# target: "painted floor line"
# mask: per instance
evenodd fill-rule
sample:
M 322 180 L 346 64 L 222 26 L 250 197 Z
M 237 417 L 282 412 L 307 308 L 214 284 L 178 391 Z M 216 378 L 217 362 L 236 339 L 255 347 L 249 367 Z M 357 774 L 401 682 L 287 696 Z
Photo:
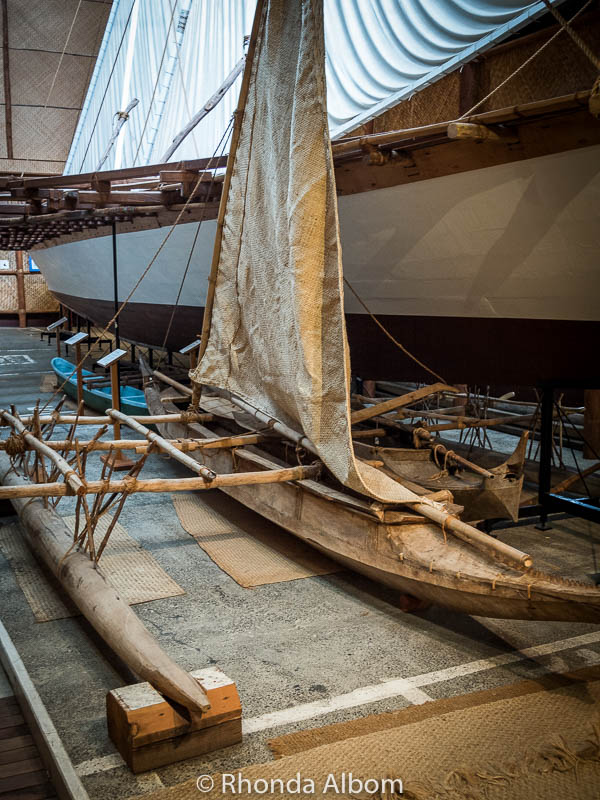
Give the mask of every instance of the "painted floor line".
M 465 663 L 460 665 L 407 678 L 392 679 L 379 684 L 359 688 L 351 692 L 242 720 L 243 735 L 315 718 L 339 711 L 401 696 L 415 706 L 434 699 L 420 688 L 528 659 L 550 656 L 549 663 L 544 665 L 544 672 L 563 672 L 568 665 L 562 658 L 555 657 L 556 653 L 572 649 L 577 651 L 587 663 L 600 661 L 600 654 L 584 649 L 589 645 L 600 643 L 600 630 L 586 634 Z M 117 753 L 84 761 L 75 767 L 77 774 L 82 777 L 124 766 L 124 761 Z
M 453 667 L 407 678 L 393 679 L 374 685 L 363 687 L 348 693 L 269 713 L 243 721 L 243 733 L 248 734 L 271 728 L 315 718 L 337 711 L 401 696 L 412 689 L 420 688 L 513 663 L 547 655 L 600 642 L 600 631 L 587 634 L 474 661 Z

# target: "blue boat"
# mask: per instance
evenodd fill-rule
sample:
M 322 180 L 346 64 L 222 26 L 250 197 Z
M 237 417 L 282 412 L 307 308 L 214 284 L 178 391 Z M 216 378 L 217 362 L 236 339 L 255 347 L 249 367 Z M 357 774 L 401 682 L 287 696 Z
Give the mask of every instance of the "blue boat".
M 85 405 L 90 408 L 101 413 L 112 407 L 111 387 L 90 388 L 94 384 L 86 384 L 84 379 L 95 376 L 94 372 L 84 369 L 82 371 L 84 381 L 83 396 Z M 120 409 L 123 413 L 133 416 L 148 415 L 148 409 L 143 391 L 129 386 L 120 386 Z M 60 357 L 54 357 L 51 362 L 51 367 L 59 379 L 60 385 L 64 383 L 63 390 L 68 396 L 77 401 L 77 377 L 74 372 L 75 368 L 74 364 Z

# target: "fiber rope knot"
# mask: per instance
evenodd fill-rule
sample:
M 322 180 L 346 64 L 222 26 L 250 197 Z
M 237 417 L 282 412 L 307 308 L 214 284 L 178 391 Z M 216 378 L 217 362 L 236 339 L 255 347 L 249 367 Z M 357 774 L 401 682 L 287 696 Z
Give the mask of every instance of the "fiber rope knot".
M 180 417 L 182 424 L 188 425 L 194 422 L 198 421 L 198 417 L 200 410 L 198 406 L 194 406 L 190 404 L 190 405 L 186 411 L 181 412 Z
M 12 458 L 18 455 L 21 455 L 26 452 L 26 448 L 25 435 L 22 433 L 18 433 L 13 431 L 6 440 L 4 449 L 8 456 Z
M 422 445 L 430 440 L 430 432 L 424 427 L 418 427 L 413 430 L 413 444 L 416 449 L 419 449 Z
M 125 492 L 130 493 L 136 489 L 137 483 L 137 479 L 132 476 L 127 475 L 123 477 L 122 481 L 125 485 Z

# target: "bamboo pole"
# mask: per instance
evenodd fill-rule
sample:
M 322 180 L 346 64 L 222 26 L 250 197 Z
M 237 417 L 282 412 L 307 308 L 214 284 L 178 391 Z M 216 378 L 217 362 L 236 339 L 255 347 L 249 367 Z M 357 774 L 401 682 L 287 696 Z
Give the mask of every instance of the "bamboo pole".
M 416 390 L 403 395 L 379 402 L 370 407 L 364 408 L 354 412 L 351 415 L 351 422 L 354 424 L 405 406 L 410 406 L 412 403 L 442 391 L 456 391 L 455 388 L 440 382 Z
M 61 456 L 29 432 L 21 421 L 5 410 L 0 410 L 0 416 L 11 426 L 14 431 L 23 436 L 25 442 L 41 455 L 46 456 L 54 465 L 63 476 L 66 482 L 73 492 L 78 495 L 85 493 L 85 485 L 68 462 Z
M 107 451 L 111 449 L 128 450 L 134 450 L 138 452 L 145 452 L 149 446 L 147 439 L 135 439 L 103 440 L 92 439 L 75 442 L 71 440 L 54 440 L 46 441 L 45 445 L 56 451 L 65 451 L 76 450 L 78 445 L 80 449 L 90 452 L 97 451 Z M 241 447 L 262 442 L 271 437 L 261 434 L 243 434 L 238 436 L 221 437 L 202 439 L 192 439 L 170 440 L 171 444 L 177 449 L 186 452 L 191 452 L 204 449 L 217 449 Z M 386 432 L 382 429 L 373 429 L 376 433 L 372 435 L 382 435 Z M 0 450 L 6 449 L 6 441 L 0 441 Z M 25 449 L 29 451 L 34 450 L 32 445 L 26 444 Z
M 157 415 L 139 415 L 131 416 L 130 419 L 148 424 L 158 424 L 172 422 L 188 423 L 197 422 L 208 422 L 213 421 L 215 415 L 208 413 L 184 412 L 180 413 Z M 56 415 L 39 416 L 39 424 L 44 425 L 52 423 L 70 425 L 74 424 L 81 425 L 101 425 L 112 424 L 113 420 L 107 416 L 86 416 L 64 415 Z M 34 415 L 25 415 L 19 418 L 26 425 L 34 423 Z M 0 426 L 9 424 L 0 420 Z
M 108 409 L 106 414 L 118 424 L 121 423 L 133 430 L 141 434 L 150 442 L 156 445 L 162 452 L 166 453 L 192 471 L 198 474 L 207 482 L 212 482 L 216 476 L 215 472 L 201 464 L 195 459 L 179 450 L 170 442 L 158 434 L 151 431 L 145 426 L 116 409 Z
M 193 390 L 181 383 L 173 379 L 161 372 L 157 370 L 153 370 L 153 374 L 163 382 L 177 389 L 188 396 L 192 396 Z
M 420 502 L 409 504 L 415 511 L 437 523 L 445 530 L 450 531 L 460 539 L 485 553 L 521 568 L 530 569 L 534 563 L 531 556 L 513 547 L 482 532 L 439 509 L 434 506 Z
M 194 716 L 210 709 L 210 703 L 204 690 L 192 676 L 170 659 L 137 616 L 107 581 L 88 556 L 72 548 L 73 538 L 61 517 L 38 501 L 13 497 L 13 504 L 20 517 L 31 547 L 57 578 L 61 585 L 96 631 L 139 677 L 149 682 L 168 697 L 189 709 Z M 12 472 L 9 456 L 0 453 L 0 472 L 5 489 L 34 488 L 28 480 Z M 30 498 L 31 493 L 20 496 Z M 65 484 L 59 484 L 66 490 Z
M 86 481 L 85 492 L 91 494 L 126 492 L 130 494 L 207 490 L 234 486 L 279 483 L 291 481 L 298 481 L 317 478 L 320 472 L 320 465 L 311 465 L 269 470 L 229 473 L 218 475 L 209 483 L 203 477 L 166 479 L 162 478 L 142 479 L 125 478 L 120 480 L 96 481 Z M 37 484 L 28 482 L 9 486 L 0 486 L 0 500 L 37 497 L 61 497 L 74 494 L 64 482 L 41 483 Z M 0 454 L 0 458 L 4 458 L 4 454 Z

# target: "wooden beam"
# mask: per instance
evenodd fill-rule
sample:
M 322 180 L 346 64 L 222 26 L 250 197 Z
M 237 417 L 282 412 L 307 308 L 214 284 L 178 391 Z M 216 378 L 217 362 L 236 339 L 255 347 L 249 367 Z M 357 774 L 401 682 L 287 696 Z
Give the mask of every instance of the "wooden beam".
M 3 46 L 3 69 L 4 91 L 5 117 L 5 130 L 7 154 L 8 159 L 14 159 L 13 144 L 12 120 L 11 82 L 10 75 L 9 29 L 7 0 L 2 0 Z
M 26 327 L 26 301 L 24 279 L 24 256 L 23 251 L 17 250 L 15 254 L 16 258 L 16 264 L 17 268 L 16 273 L 19 323 L 19 327 L 22 328 Z
M 154 424 L 171 422 L 188 423 L 213 421 L 214 415 L 207 413 L 182 412 L 184 413 L 174 414 L 131 416 L 130 419 L 147 424 Z M 55 422 L 59 424 L 70 425 L 74 424 L 81 425 L 97 425 L 112 424 L 113 420 L 108 416 L 82 416 L 57 414 L 59 415 L 40 415 L 39 422 L 43 425 Z M 33 415 L 22 415 L 19 420 L 25 424 L 31 424 L 34 420 Z M 9 424 L 0 417 L 0 426 Z
M 51 778 L 54 789 L 60 800 L 89 800 L 89 796 L 82 784 L 65 749 L 58 733 L 26 669 L 20 656 L 1 621 L 0 622 L 0 661 L 8 677 L 24 717 L 27 722 L 43 763 Z
M 158 176 L 161 171 L 182 169 L 195 171 L 226 167 L 227 161 L 227 156 L 205 158 L 187 161 L 181 161 L 112 170 L 101 172 L 93 172 L 69 175 L 42 176 L 31 178 L 8 180 L 8 188 L 21 186 L 28 187 L 45 187 L 56 188 L 70 186 L 74 186 L 78 184 L 89 184 L 96 180 L 106 181 L 123 180 L 141 177 Z
M 447 130 L 448 138 L 452 140 L 463 140 L 481 142 L 487 142 L 495 144 L 514 144 L 519 142 L 519 138 L 518 131 L 509 128 L 493 127 L 481 124 L 476 124 L 457 121 L 449 124 Z
M 353 425 L 359 422 L 375 417 L 404 406 L 410 406 L 414 402 L 442 391 L 457 392 L 456 388 L 442 383 L 436 383 L 388 400 L 382 402 L 378 402 L 374 405 L 370 407 L 362 409 L 351 414 L 351 421 Z
M 130 493 L 157 493 L 187 491 L 197 491 L 244 485 L 268 484 L 308 480 L 318 478 L 321 469 L 319 464 L 305 466 L 221 474 L 216 476 L 209 484 L 203 477 L 164 479 L 160 478 L 86 481 L 85 494 L 117 493 L 124 492 Z M 13 481 L 11 485 L 0 486 L 0 499 L 12 500 L 26 498 L 57 497 L 71 496 L 74 492 L 64 482 L 33 483 L 19 476 L 23 482 Z M 5 463 L 1 460 L 9 457 L 0 454 L 0 463 Z
M 31 548 L 50 570 L 85 617 L 107 643 L 138 676 L 148 681 L 162 693 L 190 710 L 193 720 L 211 707 L 203 687 L 169 657 L 133 611 L 108 582 L 92 560 L 82 552 L 73 548 L 73 537 L 60 516 L 52 509 L 47 508 L 39 501 L 13 498 L 12 502 L 20 518 Z M 9 456 L 0 453 L 0 473 L 3 477 L 3 492 L 13 488 L 33 488 L 33 484 L 12 470 Z

